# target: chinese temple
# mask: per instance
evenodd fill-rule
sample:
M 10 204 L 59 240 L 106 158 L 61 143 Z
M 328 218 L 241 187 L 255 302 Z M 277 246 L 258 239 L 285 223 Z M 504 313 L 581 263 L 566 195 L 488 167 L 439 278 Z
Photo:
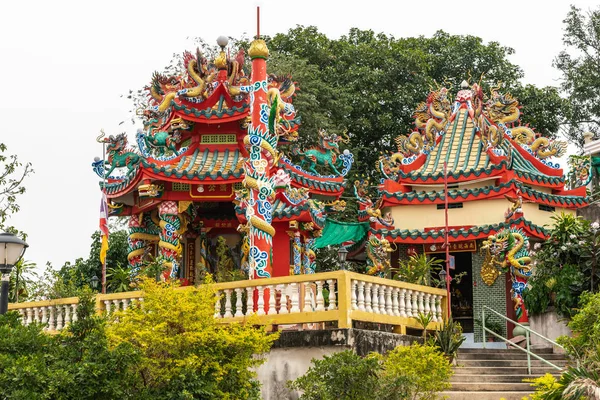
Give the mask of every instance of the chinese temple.
M 368 182 L 355 182 L 355 188 L 361 207 L 361 220 L 369 222 L 370 226 L 366 248 L 369 256 L 369 243 L 382 253 L 391 252 L 391 266 L 412 254 L 423 253 L 445 260 L 445 229 L 448 228 L 448 238 L 453 270 L 451 276 L 462 273 L 461 282 L 452 282 L 452 315 L 461 321 L 466 332 L 473 328 L 473 320 L 479 318 L 484 305 L 523 323 L 528 322 L 522 296 L 533 267 L 529 252 L 529 242 L 543 242 L 552 223 L 551 214 L 561 212 L 575 214 L 577 209 L 587 204 L 585 181 L 566 189 L 563 171 L 553 158 L 566 154 L 566 143 L 541 137 L 531 127 L 520 125 L 520 107 L 517 99 L 494 88 L 486 96 L 480 86 L 464 81 L 454 95 L 450 88 L 440 87 L 430 92 L 425 102 L 419 104 L 414 114 L 415 128 L 412 133 L 396 137 L 397 152 L 380 156 L 378 166 L 383 178 L 379 187 L 380 199 L 375 203 L 366 196 Z M 448 194 L 446 207 L 445 189 Z
M 295 146 L 300 122 L 293 105 L 296 84 L 290 76 L 278 76 L 267 72 L 268 48 L 263 40 L 254 40 L 247 51 L 249 60 L 243 48 L 230 57 L 227 37 L 219 37 L 220 48 L 213 60 L 207 59 L 200 51 L 184 53 L 182 73 L 170 75 L 155 73 L 145 90 L 149 102 L 143 111 L 143 129 L 136 134 L 137 149 L 129 147 L 127 133 L 106 137 L 103 133 L 97 140 L 105 146 L 106 158 L 94 161 L 93 168 L 102 179 L 100 185 L 107 198 L 110 215 L 129 216 L 129 264 L 134 275 L 153 257 L 158 257 L 166 269 L 164 276 L 192 283 L 203 273 L 244 271 L 251 278 L 264 278 L 314 272 L 315 264 L 311 244 L 323 228 L 327 211 L 339 208 L 342 203 L 339 199 L 344 189 L 344 179 L 354 160 L 348 150 L 340 151 L 340 146 L 348 138 L 320 131 L 318 144 L 304 151 Z M 289 157 L 293 153 L 300 162 L 296 165 Z

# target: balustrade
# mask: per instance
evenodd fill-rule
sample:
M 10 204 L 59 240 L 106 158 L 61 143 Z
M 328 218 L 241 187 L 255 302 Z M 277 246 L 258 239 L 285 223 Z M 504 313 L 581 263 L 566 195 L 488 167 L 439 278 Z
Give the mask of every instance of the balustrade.
M 443 324 L 446 302 L 446 294 L 443 290 L 343 271 L 326 273 L 213 284 L 216 296 L 214 315 L 221 323 L 244 319 L 254 314 L 258 323 L 290 326 L 295 328 L 312 327 L 314 323 L 337 322 L 339 327 L 352 327 L 352 321 L 371 322 L 401 327 L 420 328 L 415 318 L 419 313 L 432 314 L 433 330 Z M 77 298 L 68 298 L 41 302 L 10 304 L 9 309 L 19 311 L 24 325 L 36 323 L 43 324 L 46 331 L 57 331 L 77 320 Z M 96 304 L 98 311 L 108 315 L 134 307 L 143 307 L 143 295 L 138 291 L 103 295 L 97 295 Z

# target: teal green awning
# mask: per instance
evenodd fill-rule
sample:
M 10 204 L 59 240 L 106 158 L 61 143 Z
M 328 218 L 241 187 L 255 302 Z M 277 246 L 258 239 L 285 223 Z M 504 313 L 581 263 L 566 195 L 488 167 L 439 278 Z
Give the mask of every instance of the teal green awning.
M 352 241 L 356 243 L 362 242 L 366 237 L 369 230 L 369 222 L 340 222 L 328 218 L 323 229 L 322 235 L 316 239 L 313 245 L 313 249 L 319 249 L 331 245 L 339 245 L 348 241 Z

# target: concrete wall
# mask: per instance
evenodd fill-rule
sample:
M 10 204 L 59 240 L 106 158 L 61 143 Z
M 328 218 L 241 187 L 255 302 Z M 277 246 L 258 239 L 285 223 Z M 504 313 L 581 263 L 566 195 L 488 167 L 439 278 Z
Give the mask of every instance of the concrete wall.
M 561 335 L 571 335 L 572 331 L 567 327 L 567 321 L 558 316 L 554 311 L 548 311 L 538 315 L 529 315 L 530 329 L 554 341 Z M 549 343 L 540 338 L 536 335 L 532 335 L 531 340 L 531 344 L 535 346 L 550 347 Z M 561 350 L 554 346 L 556 351 Z
M 412 336 L 395 334 L 387 332 L 363 330 L 359 329 L 332 329 L 330 330 L 302 331 L 284 331 L 266 356 L 266 360 L 257 370 L 258 379 L 261 384 L 261 396 L 263 400 L 297 400 L 301 394 L 287 388 L 287 382 L 296 379 L 307 372 L 311 364 L 312 359 L 320 359 L 338 352 L 350 349 L 361 355 L 365 355 L 371 352 L 377 352 L 382 354 L 398 346 L 409 345 L 415 341 L 423 340 Z
M 600 221 L 600 205 L 598 204 L 593 204 L 586 207 L 582 208 L 577 211 L 577 214 L 590 221 L 594 222 L 596 221 Z

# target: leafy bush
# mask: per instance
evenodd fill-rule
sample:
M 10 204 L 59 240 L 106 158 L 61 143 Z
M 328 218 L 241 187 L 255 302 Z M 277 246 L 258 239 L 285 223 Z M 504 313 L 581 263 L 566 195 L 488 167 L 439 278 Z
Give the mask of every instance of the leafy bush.
M 289 384 L 292 389 L 300 390 L 304 392 L 300 399 L 307 400 L 372 400 L 378 384 L 379 359 L 377 355 L 371 355 L 363 358 L 348 350 L 326 356 L 320 360 L 313 359 L 312 364 L 307 373 Z
M 538 314 L 546 311 L 549 307 L 554 306 L 558 314 L 569 317 L 573 315 L 578 305 L 579 296 L 585 291 L 596 292 L 600 284 L 600 269 L 598 265 L 600 258 L 600 227 L 598 223 L 591 223 L 581 218 L 568 214 L 553 214 L 554 226 L 547 241 L 541 244 L 535 244 L 533 253 L 535 266 L 535 272 L 529 281 L 528 289 L 524 293 L 525 304 L 529 312 L 533 314 Z
M 437 392 L 450 388 L 449 379 L 452 373 L 451 368 L 445 356 L 432 346 L 413 344 L 411 347 L 399 346 L 384 356 L 373 353 L 365 357 L 361 357 L 348 350 L 327 356 L 320 360 L 313 359 L 312 364 L 307 373 L 288 385 L 293 389 L 304 391 L 301 400 L 332 400 L 336 399 L 357 400 L 374 400 L 435 399 Z
M 111 315 L 111 322 L 106 328 L 111 346 L 129 344 L 139 352 L 140 361 L 131 367 L 131 371 L 138 378 L 137 399 L 155 398 L 190 399 L 194 398 L 219 399 L 224 398 L 259 399 L 259 384 L 252 369 L 262 363 L 263 359 L 254 356 L 266 353 L 277 336 L 267 334 L 264 327 L 254 328 L 251 321 L 247 324 L 219 324 L 214 317 L 215 293 L 211 285 L 181 288 L 147 278 L 141 283 L 144 294 L 143 307 L 131 307 Z
M 433 343 L 441 352 L 445 354 L 449 361 L 452 361 L 456 354 L 459 348 L 466 339 L 462 333 L 462 328 L 460 324 L 456 322 L 455 323 L 451 317 L 445 323 L 441 330 L 436 331 L 433 338 Z
M 452 374 L 452 370 L 446 357 L 433 346 L 422 345 L 415 343 L 410 346 L 399 346 L 387 354 L 383 362 L 383 369 L 380 375 L 381 380 L 379 394 L 379 399 L 383 400 L 404 399 L 423 400 L 436 399 L 436 393 L 450 388 L 449 380 Z

